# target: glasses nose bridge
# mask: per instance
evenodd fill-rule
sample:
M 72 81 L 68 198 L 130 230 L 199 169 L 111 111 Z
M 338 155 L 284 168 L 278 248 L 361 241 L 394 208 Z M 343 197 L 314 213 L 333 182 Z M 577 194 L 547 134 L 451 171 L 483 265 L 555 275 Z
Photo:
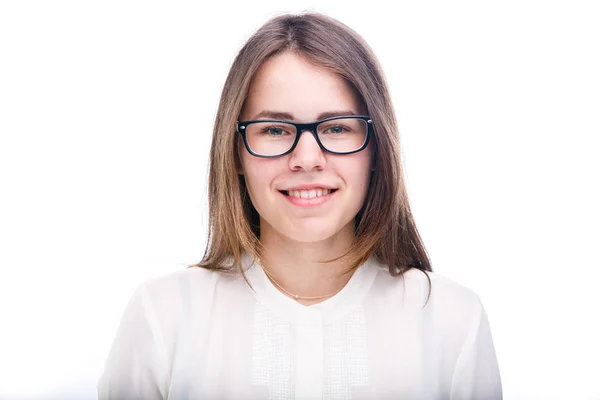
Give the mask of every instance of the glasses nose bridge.
M 320 145 L 318 137 L 317 126 L 318 128 L 318 123 L 313 123 L 311 124 L 296 124 L 296 129 L 297 141 L 295 142 L 299 142 L 301 138 L 301 136 L 305 131 L 309 131 L 312 135 L 316 142 Z

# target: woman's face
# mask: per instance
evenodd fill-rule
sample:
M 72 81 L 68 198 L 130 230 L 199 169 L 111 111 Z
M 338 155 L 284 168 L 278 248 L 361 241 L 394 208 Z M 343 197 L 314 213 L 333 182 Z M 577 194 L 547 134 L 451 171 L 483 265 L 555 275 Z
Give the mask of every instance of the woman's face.
M 372 168 L 372 140 L 362 152 L 344 155 L 337 155 L 322 151 L 315 139 L 309 131 L 304 131 L 292 153 L 276 158 L 259 158 L 248 153 L 240 139 L 239 148 L 242 170 L 251 201 L 260 216 L 261 239 L 264 235 L 278 235 L 285 239 L 302 242 L 322 241 L 337 236 L 341 238 L 353 235 L 354 218 L 365 201 Z M 291 52 L 286 52 L 269 59 L 261 66 L 254 77 L 240 120 L 271 119 L 290 120 L 296 122 L 314 122 L 320 120 L 323 113 L 357 114 L 364 115 L 366 111 L 348 83 L 338 75 L 313 65 Z M 318 197 L 310 199 L 299 199 L 290 195 L 290 191 L 300 186 L 315 190 Z M 319 195 L 319 188 L 336 188 L 332 193 Z M 301 197 L 312 196 L 310 192 L 292 193 Z M 266 112 L 290 115 L 265 115 Z

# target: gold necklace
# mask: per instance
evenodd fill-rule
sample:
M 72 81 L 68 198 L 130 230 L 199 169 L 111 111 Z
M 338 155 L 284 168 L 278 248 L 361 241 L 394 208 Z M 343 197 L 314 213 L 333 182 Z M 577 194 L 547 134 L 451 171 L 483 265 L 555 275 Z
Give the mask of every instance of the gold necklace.
M 302 300 L 313 300 L 322 299 L 334 296 L 335 295 L 343 289 L 340 289 L 333 293 L 328 295 L 312 297 L 306 297 L 291 293 L 281 286 L 270 274 L 263 266 L 263 270 L 271 282 L 277 286 L 280 289 L 297 301 Z

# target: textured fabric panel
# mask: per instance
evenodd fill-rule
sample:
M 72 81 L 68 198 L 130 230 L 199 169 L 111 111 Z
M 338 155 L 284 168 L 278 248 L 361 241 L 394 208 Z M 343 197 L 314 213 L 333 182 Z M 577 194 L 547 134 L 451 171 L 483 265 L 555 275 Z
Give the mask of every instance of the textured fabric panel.
M 258 305 L 255 310 L 255 316 L 253 330 L 253 341 L 252 380 L 253 384 L 267 386 L 269 390 L 269 400 L 289 400 L 294 399 L 294 374 L 295 356 L 290 323 L 275 316 L 265 307 Z
M 352 396 L 352 387 L 368 385 L 369 379 L 368 353 L 364 309 L 361 307 L 337 322 L 324 326 L 325 376 L 324 399 L 329 400 L 350 400 Z

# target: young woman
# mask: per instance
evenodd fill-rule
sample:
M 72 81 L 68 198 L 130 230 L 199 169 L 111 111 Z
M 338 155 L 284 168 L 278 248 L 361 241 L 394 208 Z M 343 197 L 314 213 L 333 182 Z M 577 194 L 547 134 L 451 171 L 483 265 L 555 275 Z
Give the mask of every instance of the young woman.
M 412 217 L 403 180 L 397 124 L 383 73 L 371 50 L 353 30 L 331 18 L 315 13 L 275 17 L 258 30 L 238 53 L 224 86 L 214 129 L 210 158 L 209 194 L 210 232 L 205 256 L 199 264 L 140 284 L 127 306 L 98 385 L 99 399 L 498 399 L 502 397 L 499 371 L 487 316 L 477 293 L 433 272 Z

